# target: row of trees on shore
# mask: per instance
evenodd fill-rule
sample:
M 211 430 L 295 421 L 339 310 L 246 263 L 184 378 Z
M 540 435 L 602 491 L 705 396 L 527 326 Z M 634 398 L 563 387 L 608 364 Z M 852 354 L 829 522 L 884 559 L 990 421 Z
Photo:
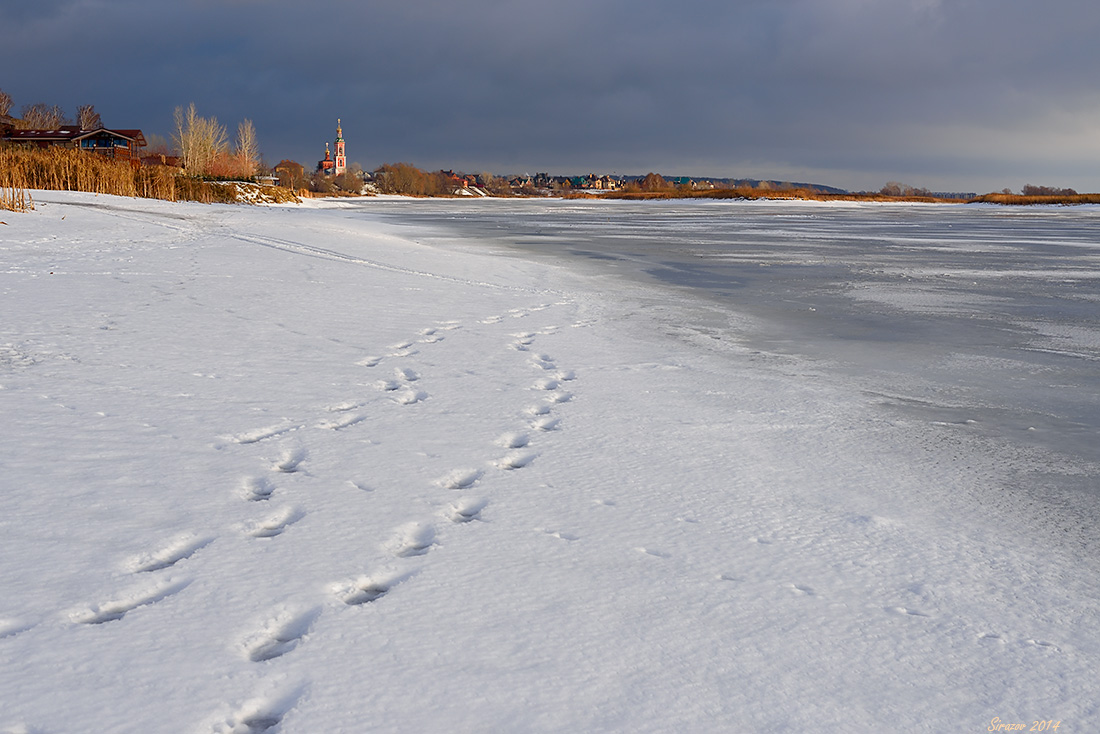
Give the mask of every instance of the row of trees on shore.
M 102 120 L 92 104 L 78 105 L 75 118 L 69 118 L 61 107 L 42 102 L 24 105 L 18 118 L 11 115 L 14 104 L 13 97 L 0 89 L 0 120 L 10 120 L 9 124 L 15 129 L 57 129 L 64 125 L 75 124 L 86 130 L 94 130 L 103 127 Z

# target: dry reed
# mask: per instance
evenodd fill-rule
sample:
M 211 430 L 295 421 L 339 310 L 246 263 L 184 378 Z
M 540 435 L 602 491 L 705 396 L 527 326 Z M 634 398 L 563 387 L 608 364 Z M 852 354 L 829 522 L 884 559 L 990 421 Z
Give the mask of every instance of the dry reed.
M 977 202 L 992 203 L 1004 205 L 1065 205 L 1100 204 L 1100 194 L 1046 195 L 1023 195 L 996 193 L 992 193 L 977 197 L 973 201 Z
M 29 189 L 78 191 L 124 196 L 208 203 L 238 203 L 252 201 L 297 202 L 292 192 L 248 184 L 211 182 L 184 175 L 171 168 L 163 166 L 136 167 L 128 161 L 110 159 L 76 149 L 56 148 L 41 149 L 15 145 L 0 145 L 0 208 L 10 209 L 16 206 L 33 208 L 25 192 Z

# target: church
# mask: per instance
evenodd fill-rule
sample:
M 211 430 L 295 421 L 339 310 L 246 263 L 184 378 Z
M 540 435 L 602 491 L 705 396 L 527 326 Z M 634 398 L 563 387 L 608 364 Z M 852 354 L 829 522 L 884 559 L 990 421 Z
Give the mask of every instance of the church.
M 337 131 L 337 135 L 334 143 L 335 157 L 326 142 L 325 158 L 318 162 L 317 169 L 318 172 L 326 175 L 337 176 L 345 173 L 347 168 L 346 163 L 345 141 L 342 135 L 341 120 L 338 117 Z

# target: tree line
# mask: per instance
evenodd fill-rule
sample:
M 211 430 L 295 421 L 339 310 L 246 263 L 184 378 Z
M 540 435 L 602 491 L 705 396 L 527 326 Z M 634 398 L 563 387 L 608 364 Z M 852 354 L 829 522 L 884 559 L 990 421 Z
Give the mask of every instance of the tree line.
M 100 115 L 92 104 L 77 105 L 75 117 L 68 117 L 60 106 L 41 102 L 24 105 L 18 118 L 11 115 L 15 100 L 7 93 L 0 89 L 0 119 L 7 119 L 9 124 L 16 130 L 29 129 L 37 129 L 54 130 L 66 125 L 78 125 L 83 130 L 95 130 L 104 127 Z

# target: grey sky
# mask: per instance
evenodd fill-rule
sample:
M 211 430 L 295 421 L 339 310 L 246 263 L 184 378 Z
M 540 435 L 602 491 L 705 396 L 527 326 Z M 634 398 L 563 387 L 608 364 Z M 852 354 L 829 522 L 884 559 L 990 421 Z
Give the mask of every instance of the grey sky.
M 891 179 L 939 190 L 989 191 L 1031 183 L 1100 192 L 1100 5 L 1093 0 L 689 0 L 676 3 L 659 0 L 388 0 L 0 0 L 0 88 L 14 96 L 16 108 L 38 101 L 61 105 L 72 115 L 77 104 L 94 103 L 108 125 L 169 135 L 173 108 L 194 101 L 201 115 L 215 116 L 232 131 L 245 116 L 254 120 L 266 159 L 292 158 L 312 167 L 341 117 L 350 159 L 370 169 L 384 162 L 406 161 L 422 167 L 513 173 L 659 172 L 811 181 L 855 189 L 876 189 Z

